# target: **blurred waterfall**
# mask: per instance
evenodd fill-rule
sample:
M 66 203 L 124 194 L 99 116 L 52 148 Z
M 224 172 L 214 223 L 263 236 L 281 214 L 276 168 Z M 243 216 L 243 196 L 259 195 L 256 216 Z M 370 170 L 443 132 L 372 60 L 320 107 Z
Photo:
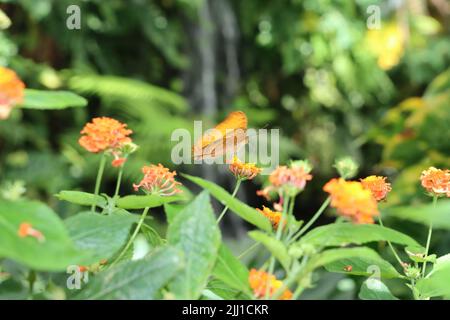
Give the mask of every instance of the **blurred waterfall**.
M 187 31 L 189 39 L 189 52 L 191 64 L 184 75 L 186 94 L 194 112 L 215 120 L 219 110 L 226 110 L 235 97 L 239 85 L 240 73 L 238 59 L 238 51 L 239 31 L 235 14 L 228 0 L 204 0 L 197 11 L 197 19 L 191 19 L 187 24 Z M 234 178 L 227 172 L 220 172 L 218 166 L 210 165 L 202 165 L 199 174 L 205 178 L 220 184 L 230 189 L 234 184 Z M 232 215 L 227 215 L 224 221 L 227 226 L 227 231 L 238 238 L 246 232 L 241 220 Z M 215 204 L 215 208 L 218 212 L 222 207 Z

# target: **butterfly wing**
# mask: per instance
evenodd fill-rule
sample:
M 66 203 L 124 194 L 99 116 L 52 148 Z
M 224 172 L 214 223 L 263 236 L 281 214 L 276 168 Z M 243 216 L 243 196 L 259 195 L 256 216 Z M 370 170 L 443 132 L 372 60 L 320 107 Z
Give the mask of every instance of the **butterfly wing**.
M 194 155 L 194 159 L 203 159 L 206 157 L 211 157 L 213 158 L 236 150 L 247 142 L 246 136 L 247 122 L 247 118 L 244 112 L 240 111 L 236 111 L 230 113 L 225 120 L 220 123 L 211 131 L 202 136 L 193 147 Z

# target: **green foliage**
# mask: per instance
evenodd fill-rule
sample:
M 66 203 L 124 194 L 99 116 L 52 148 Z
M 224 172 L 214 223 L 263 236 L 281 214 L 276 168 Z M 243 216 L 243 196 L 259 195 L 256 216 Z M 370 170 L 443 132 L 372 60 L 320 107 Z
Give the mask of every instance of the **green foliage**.
M 105 207 L 107 203 L 105 198 L 101 196 L 89 193 L 77 191 L 64 190 L 59 192 L 59 193 L 55 195 L 58 199 L 83 206 L 87 206 L 96 205 L 101 207 Z
M 395 230 L 377 225 L 370 225 L 366 224 L 356 225 L 349 223 L 337 223 L 339 224 L 334 224 L 318 227 L 307 233 L 298 243 L 299 246 L 306 244 L 322 247 L 333 246 L 338 246 L 352 244 L 363 244 L 368 242 L 381 241 L 389 241 L 404 245 L 418 245 L 416 241 L 410 237 Z
M 389 262 L 385 260 L 380 258 L 366 257 L 356 257 L 354 258 L 348 258 L 339 260 L 326 265 L 325 266 L 326 270 L 333 272 L 349 274 L 354 275 L 367 277 L 372 275 L 373 271 L 372 267 L 375 266 L 379 270 L 381 278 L 397 278 L 401 276 L 398 272 Z
M 0 248 L 0 257 L 13 259 L 26 265 L 33 269 L 45 271 L 63 271 L 70 265 L 78 264 L 86 258 L 86 254 L 76 248 L 65 228 L 63 223 L 53 211 L 45 205 L 34 201 L 24 201 L 16 202 L 0 201 L 0 243 L 2 244 Z M 20 237 L 18 234 L 19 228 L 22 223 L 27 223 L 31 224 L 32 228 L 42 233 L 44 237 L 42 241 L 32 237 Z
M 249 232 L 249 236 L 256 241 L 262 243 L 269 251 L 281 264 L 285 270 L 289 270 L 291 262 L 291 258 L 288 253 L 288 251 L 284 243 L 274 237 L 267 234 L 263 232 L 257 230 Z
M 109 299 L 115 299 L 119 300 L 132 299 L 146 300 L 160 298 L 159 293 L 159 289 L 165 285 L 182 267 L 182 257 L 176 249 L 170 247 L 166 247 L 153 251 L 150 255 L 143 259 L 138 261 L 132 261 L 123 263 L 114 268 L 101 273 L 89 282 L 83 290 L 73 298 L 76 299 L 102 300 Z
M 78 249 L 91 253 L 90 257 L 83 264 L 90 264 L 97 263 L 104 259 L 108 260 L 124 246 L 128 238 L 131 227 L 137 220 L 134 215 L 128 214 L 122 214 L 100 215 L 96 213 L 88 212 L 81 212 L 69 218 L 64 221 L 70 236 L 75 245 Z
M 365 281 L 363 284 L 359 293 L 359 298 L 363 300 L 397 300 L 399 299 L 393 296 L 389 289 L 385 284 L 378 280 L 373 278 Z
M 231 196 L 226 190 L 210 181 L 207 181 L 201 178 L 197 177 L 190 176 L 185 174 L 183 176 L 207 190 L 216 198 L 225 205 L 232 211 L 248 222 L 266 231 L 271 231 L 272 229 L 271 225 L 268 219 L 267 219 L 252 208 Z
M 209 198 L 209 195 L 205 190 L 180 212 L 176 215 L 173 221 L 169 226 L 167 235 L 168 243 L 180 249 L 184 254 L 185 268 L 177 273 L 176 277 L 170 282 L 169 287 L 178 299 L 196 299 L 200 297 L 202 291 L 206 286 L 208 278 L 213 270 L 220 244 L 220 232 L 216 224 Z
M 70 107 L 84 107 L 88 104 L 86 99 L 71 92 L 65 91 L 46 91 L 30 89 L 25 89 L 25 95 L 24 100 L 20 107 L 27 109 L 49 110 L 58 109 L 64 109 Z
M 179 195 L 165 197 L 156 195 L 145 195 L 141 196 L 135 195 L 129 195 L 131 196 L 126 196 L 122 198 L 117 199 L 116 203 L 119 208 L 128 209 L 141 209 L 146 207 L 151 208 L 162 206 L 164 204 L 178 201 L 182 200 L 186 200 L 184 195 L 179 196 Z

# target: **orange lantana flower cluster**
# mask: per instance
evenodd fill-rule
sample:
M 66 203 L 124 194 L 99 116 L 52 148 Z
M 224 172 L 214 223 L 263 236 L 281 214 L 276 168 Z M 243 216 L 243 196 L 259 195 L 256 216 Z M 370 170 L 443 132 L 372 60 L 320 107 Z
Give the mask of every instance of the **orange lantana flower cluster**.
M 79 144 L 88 151 L 93 153 L 108 152 L 112 154 L 114 158 L 112 165 L 116 167 L 120 166 L 125 162 L 125 158 L 122 157 L 123 149 L 127 144 L 131 144 L 132 140 L 128 135 L 132 134 L 132 130 L 125 128 L 128 126 L 114 119 L 106 117 L 100 117 L 92 119 L 92 122 L 86 124 L 81 132 L 82 135 L 79 140 Z
M 323 190 L 329 193 L 331 198 L 331 206 L 337 209 L 338 213 L 343 216 L 350 218 L 354 223 L 374 223 L 373 217 L 379 215 L 379 212 L 377 207 L 377 203 L 370 190 L 364 188 L 361 182 L 353 181 L 347 181 L 341 178 L 331 180 L 324 186 Z
M 264 206 L 262 210 L 257 208 L 256 210 L 270 220 L 271 223 L 274 229 L 277 229 L 281 219 L 282 215 L 282 213 L 280 212 L 272 211 L 271 209 Z
M 423 171 L 420 178 L 421 184 L 430 194 L 438 196 L 443 196 L 450 197 L 450 170 L 446 169 L 445 170 L 434 168 L 436 167 L 431 167 L 428 169 Z
M 263 170 L 259 168 L 253 163 L 244 163 L 240 161 L 237 157 L 238 156 L 234 156 L 232 162 L 229 167 L 230 171 L 234 174 L 237 179 L 244 180 L 250 180 L 257 176 L 257 175 Z
M 14 106 L 19 103 L 23 100 L 24 92 L 25 85 L 18 77 L 15 72 L 7 68 L 0 67 L 0 119 L 4 119 L 8 118 L 11 111 Z
M 183 191 L 177 188 L 181 183 L 175 180 L 176 171 L 171 171 L 167 168 L 166 168 L 161 164 L 156 165 L 144 166 L 142 169 L 144 176 L 142 180 L 137 184 L 132 184 L 136 192 L 139 188 L 143 189 L 146 193 L 150 194 L 154 194 L 162 196 L 170 196 Z
M 272 297 L 283 285 L 282 281 L 278 280 L 275 276 L 266 272 L 257 270 L 255 269 L 251 269 L 249 275 L 249 283 L 254 293 L 255 297 L 260 298 L 264 298 L 267 290 L 269 297 Z M 279 298 L 279 300 L 288 300 L 292 299 L 292 292 L 288 289 L 286 289 Z
M 386 182 L 386 177 L 372 175 L 360 180 L 363 187 L 366 189 L 370 190 L 375 200 L 380 201 L 385 199 L 388 193 L 392 190 L 391 185 L 390 183 Z

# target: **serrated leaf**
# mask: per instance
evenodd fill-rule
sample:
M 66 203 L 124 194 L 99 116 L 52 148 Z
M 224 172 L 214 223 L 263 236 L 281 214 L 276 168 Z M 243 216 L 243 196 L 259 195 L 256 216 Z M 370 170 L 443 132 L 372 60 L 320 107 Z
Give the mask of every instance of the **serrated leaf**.
M 58 199 L 72 203 L 84 206 L 90 206 L 94 204 L 100 207 L 105 207 L 107 203 L 106 199 L 102 196 L 84 192 L 76 191 L 66 190 L 62 191 L 55 195 Z
M 270 252 L 281 264 L 285 270 L 289 270 L 291 263 L 291 259 L 288 253 L 286 246 L 279 240 L 274 237 L 260 231 L 256 230 L 248 233 L 251 238 L 258 242 L 262 243 Z
M 63 223 L 55 213 L 45 205 L 39 202 L 33 201 L 20 201 L 16 202 L 0 201 L 0 257 L 4 257 L 12 259 L 24 264 L 36 270 L 49 271 L 64 271 L 69 265 L 78 264 L 87 257 L 86 253 L 76 249 Z M 24 222 L 30 223 L 32 227 L 42 233 L 46 240 L 40 242 L 32 237 L 19 237 L 18 233 L 19 227 Z
M 223 204 L 228 206 L 230 210 L 240 216 L 241 218 L 250 223 L 265 231 L 271 232 L 272 226 L 267 218 L 260 214 L 253 208 L 235 198 L 224 189 L 216 184 L 212 182 L 205 180 L 201 178 L 183 174 L 183 176 L 198 185 L 207 190 L 218 200 Z
M 31 89 L 25 89 L 25 94 L 23 103 L 19 106 L 22 108 L 31 109 L 47 110 L 54 109 L 64 109 L 70 107 L 85 107 L 87 104 L 87 100 L 84 98 L 74 93 L 67 91 L 46 91 Z
M 102 272 L 91 278 L 86 287 L 78 294 L 73 298 L 77 299 L 100 300 L 150 300 L 159 298 L 159 290 L 179 271 L 182 266 L 182 257 L 179 251 L 174 248 L 166 247 L 151 252 L 146 258 L 136 261 L 131 261 L 119 264 L 115 267 Z
M 137 220 L 137 216 L 130 214 L 120 214 L 102 215 L 90 212 L 82 212 L 65 220 L 68 231 L 77 248 L 91 252 L 89 259 L 84 263 L 89 264 L 94 263 L 104 259 L 108 260 L 123 247 L 127 240 L 132 226 Z
M 185 261 L 185 268 L 179 272 L 169 285 L 169 289 L 173 292 L 178 299 L 198 299 L 206 285 L 215 263 L 220 243 L 220 234 L 210 202 L 209 194 L 205 191 L 198 195 L 195 199 L 180 212 L 175 217 L 173 221 L 169 226 L 167 234 L 167 239 L 169 244 L 177 247 L 184 253 Z
M 363 282 L 359 295 L 358 295 L 360 299 L 365 300 L 398 300 L 390 291 L 388 287 L 384 283 L 377 279 L 371 278 Z
M 408 246 L 418 246 L 418 243 L 412 238 L 402 233 L 392 229 L 373 224 L 362 224 L 340 223 L 338 224 L 332 224 L 315 228 L 302 237 L 298 243 L 299 245 L 306 244 L 323 247 L 330 246 L 339 246 L 349 244 L 363 244 L 368 242 L 381 241 L 389 241 Z

